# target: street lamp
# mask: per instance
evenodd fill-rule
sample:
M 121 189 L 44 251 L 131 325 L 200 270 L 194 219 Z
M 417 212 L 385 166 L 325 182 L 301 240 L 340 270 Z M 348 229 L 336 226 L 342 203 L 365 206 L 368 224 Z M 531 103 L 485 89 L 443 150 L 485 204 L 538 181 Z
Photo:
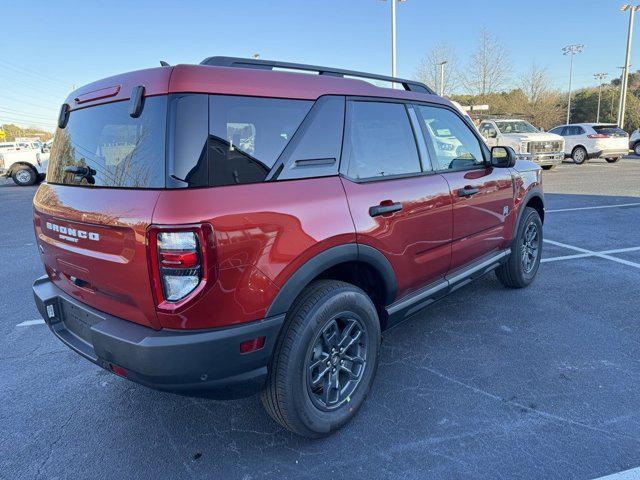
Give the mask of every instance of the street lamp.
M 606 78 L 608 75 L 608 73 L 600 72 L 602 73 L 596 73 L 594 74 L 594 78 L 598 80 L 599 84 L 598 96 L 597 117 L 596 122 L 599 123 L 600 116 L 601 98 L 601 94 L 603 83 Z
M 640 10 L 640 5 L 635 6 L 628 4 L 624 4 L 619 10 L 623 12 L 629 10 L 629 17 L 628 32 L 626 52 L 624 72 L 621 87 L 621 93 L 618 118 L 618 126 L 623 129 L 626 105 L 627 87 L 628 83 L 629 67 L 631 51 L 631 46 L 633 31 L 633 26 L 635 11 Z
M 576 54 L 581 53 L 585 46 L 581 44 L 572 44 L 565 46 L 562 50 L 564 55 L 570 55 L 570 67 L 569 84 L 568 101 L 566 123 L 568 124 L 570 121 L 571 97 L 572 81 L 573 58 Z
M 391 62 L 392 76 L 396 78 L 396 3 L 403 3 L 407 0 L 391 0 L 391 38 Z
M 439 90 L 440 96 L 444 96 L 444 66 L 448 63 L 445 59 L 437 64 L 440 68 L 440 79 Z

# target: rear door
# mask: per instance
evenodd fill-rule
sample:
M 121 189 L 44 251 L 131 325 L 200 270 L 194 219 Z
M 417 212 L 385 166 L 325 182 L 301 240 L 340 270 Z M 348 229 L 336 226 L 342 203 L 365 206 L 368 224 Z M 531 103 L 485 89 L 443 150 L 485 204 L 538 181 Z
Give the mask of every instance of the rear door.
M 147 264 L 146 230 L 152 219 L 154 208 L 161 188 L 165 186 L 166 97 L 146 98 L 144 109 L 138 119 L 129 115 L 129 102 L 117 102 L 71 111 L 66 128 L 57 130 L 51 154 L 46 184 L 41 185 L 34 199 L 34 224 L 37 241 L 47 273 L 56 285 L 68 294 L 101 311 L 152 327 L 158 327 Z
M 488 151 L 473 131 L 454 110 L 439 106 L 417 105 L 415 107 L 430 150 L 434 159 L 435 168 L 449 184 L 453 206 L 453 218 L 451 270 L 455 269 L 473 261 L 484 255 L 501 248 L 508 234 L 505 229 L 507 216 L 512 214 L 514 189 L 510 169 L 492 167 L 488 161 Z M 444 141 L 455 147 L 447 151 L 434 147 Z
M 581 145 L 587 148 L 588 146 L 587 141 L 590 140 L 586 138 L 584 128 L 577 126 L 566 126 L 563 131 L 562 135 L 565 140 L 565 151 L 571 154 L 576 146 Z M 591 151 L 587 153 L 592 153 Z
M 443 277 L 449 268 L 452 221 L 451 199 L 448 186 L 443 177 L 433 173 L 423 137 L 416 137 L 411 119 L 417 119 L 411 106 L 400 103 L 362 99 L 354 99 L 347 102 L 346 126 L 341 165 L 342 179 L 355 227 L 358 243 L 371 246 L 382 252 L 393 266 L 398 281 L 398 297 Z

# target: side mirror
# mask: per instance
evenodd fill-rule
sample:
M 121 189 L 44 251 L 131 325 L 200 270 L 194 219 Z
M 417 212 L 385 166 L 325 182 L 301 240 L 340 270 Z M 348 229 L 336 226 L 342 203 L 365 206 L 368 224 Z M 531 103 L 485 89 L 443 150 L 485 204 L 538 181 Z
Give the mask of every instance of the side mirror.
M 509 168 L 514 166 L 516 161 L 516 156 L 515 151 L 511 147 L 505 146 L 495 146 L 491 148 L 491 165 L 498 168 Z

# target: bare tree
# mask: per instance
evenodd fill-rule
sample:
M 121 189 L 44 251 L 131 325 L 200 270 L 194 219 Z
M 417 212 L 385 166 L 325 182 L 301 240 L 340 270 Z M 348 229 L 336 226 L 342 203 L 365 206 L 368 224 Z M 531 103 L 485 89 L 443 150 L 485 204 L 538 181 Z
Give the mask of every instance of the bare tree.
M 477 48 L 471 57 L 470 62 L 467 68 L 464 82 L 465 86 L 470 93 L 482 96 L 497 92 L 504 89 L 509 79 L 511 73 L 510 56 L 509 52 L 499 39 L 484 28 L 480 30 L 477 43 Z
M 450 96 L 459 86 L 459 72 L 457 56 L 455 50 L 448 44 L 443 42 L 433 46 L 419 64 L 415 74 L 415 78 L 430 86 L 436 91 L 440 92 L 440 63 L 447 62 L 444 68 L 444 87 L 443 89 L 445 96 Z
M 535 62 L 530 65 L 530 69 L 520 77 L 519 86 L 526 96 L 531 104 L 535 105 L 547 96 L 551 91 L 551 83 L 548 74 L 547 69 L 539 66 Z

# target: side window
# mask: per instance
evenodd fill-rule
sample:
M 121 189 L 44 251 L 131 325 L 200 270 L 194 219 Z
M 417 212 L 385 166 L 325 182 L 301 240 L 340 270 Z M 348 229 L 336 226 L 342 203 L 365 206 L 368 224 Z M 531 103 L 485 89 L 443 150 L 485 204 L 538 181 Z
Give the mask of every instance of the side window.
M 562 135 L 563 127 L 555 127 L 548 132 L 551 133 L 559 135 Z
M 263 182 L 270 170 L 291 139 L 309 111 L 313 102 L 304 100 L 291 100 L 249 97 L 212 95 L 209 100 L 209 185 L 217 186 Z
M 416 173 L 421 172 L 421 166 L 415 139 L 405 105 L 397 103 L 358 101 L 350 101 L 349 106 L 349 123 L 345 140 L 347 148 L 345 157 L 348 162 L 348 176 L 352 178 L 361 179 Z
M 435 152 L 438 170 L 473 168 L 484 164 L 484 159 L 479 141 L 466 124 L 454 113 L 444 108 L 416 105 L 421 115 L 425 132 Z
M 576 127 L 576 135 L 583 135 L 585 134 L 585 130 L 581 127 Z

